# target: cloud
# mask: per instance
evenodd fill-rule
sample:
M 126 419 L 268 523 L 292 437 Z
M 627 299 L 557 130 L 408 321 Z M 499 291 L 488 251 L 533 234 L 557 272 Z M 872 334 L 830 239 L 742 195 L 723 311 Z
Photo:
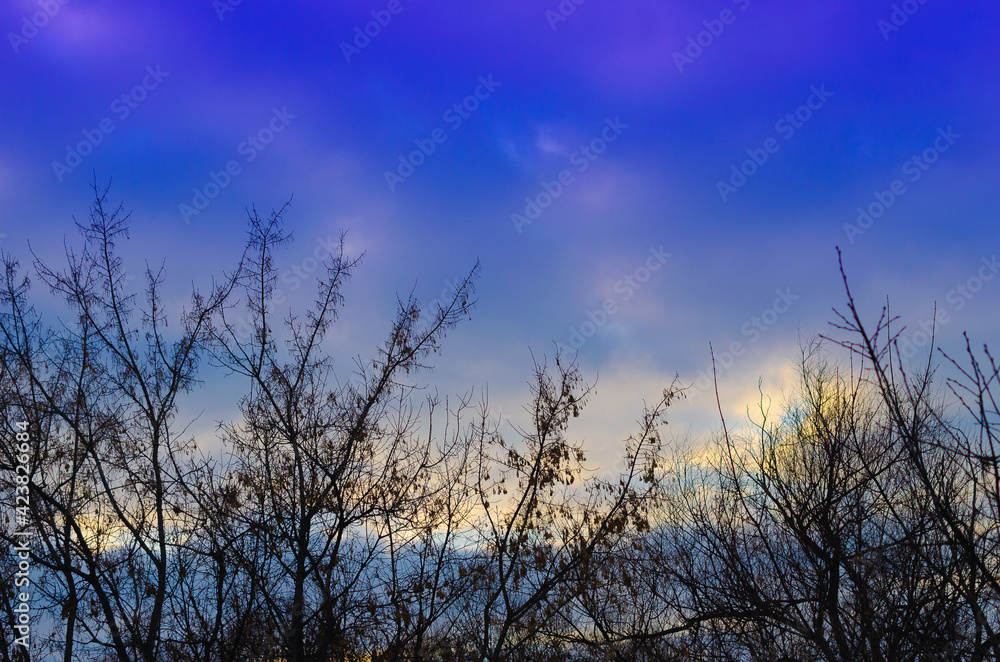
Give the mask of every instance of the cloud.
M 61 59 L 71 57 L 77 62 L 81 59 L 116 59 L 119 63 L 127 61 L 126 56 L 139 56 L 152 46 L 163 41 L 176 25 L 171 15 L 144 7 L 125 12 L 121 9 L 82 3 L 77 0 L 60 6 L 60 10 L 49 21 L 38 38 L 39 46 Z
M 557 140 L 553 135 L 553 131 L 548 127 L 544 127 L 538 130 L 535 145 L 540 152 L 548 154 L 567 154 L 569 153 L 565 145 Z

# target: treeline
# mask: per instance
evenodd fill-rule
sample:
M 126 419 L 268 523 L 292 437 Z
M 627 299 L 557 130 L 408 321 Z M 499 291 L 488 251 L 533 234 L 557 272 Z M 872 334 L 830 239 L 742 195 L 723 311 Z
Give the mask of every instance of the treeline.
M 774 660 L 1000 660 L 1000 482 L 996 364 L 986 348 L 942 361 L 955 375 L 938 386 L 932 361 L 913 372 L 896 345 L 897 322 L 886 315 L 866 328 L 850 296 L 833 336 L 805 349 L 797 398 L 775 416 L 764 405 L 750 428 L 723 429 L 711 446 L 686 453 L 663 445 L 666 408 L 684 393 L 676 381 L 646 408 L 614 471 L 599 476 L 585 469 L 584 451 L 568 430 L 592 390 L 566 356 L 536 365 L 523 429 L 493 418 L 486 401 L 428 398 L 417 388 L 427 362 L 472 308 L 478 264 L 448 300 L 428 316 L 415 299 L 403 300 L 374 358 L 337 371 L 323 344 L 344 303 L 341 290 L 359 262 L 341 253 L 328 259 L 311 309 L 282 319 L 271 302 L 278 275 L 275 251 L 288 241 L 280 210 L 264 218 L 252 211 L 243 260 L 205 292 L 194 291 L 180 318 L 169 318 L 160 295 L 163 272 L 148 271 L 143 296 L 130 292 L 116 246 L 127 231 L 128 216 L 98 188 L 81 246 L 57 270 L 36 258 L 30 281 L 13 256 L 5 255 L 0 287 L 0 505 L 4 510 L 0 655 L 3 662 L 33 659 L 195 662 L 259 660 L 319 661 Z M 218 428 L 226 453 L 209 457 L 200 452 L 178 411 L 178 399 L 194 389 L 205 363 L 227 372 L 241 415 Z M 30 438 L 31 654 L 16 644 L 19 602 L 16 507 L 19 421 L 26 421 Z M 31 279 L 63 298 L 73 315 L 49 323 L 32 302 Z M 846 368 L 833 368 L 827 350 L 850 358 Z

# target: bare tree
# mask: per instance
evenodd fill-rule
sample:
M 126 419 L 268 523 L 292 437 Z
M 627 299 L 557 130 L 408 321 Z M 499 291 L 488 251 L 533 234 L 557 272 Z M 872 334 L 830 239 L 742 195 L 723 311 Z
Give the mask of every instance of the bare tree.
M 163 270 L 147 268 L 144 300 L 129 292 L 118 248 L 128 235 L 128 217 L 97 187 L 81 250 L 68 249 L 63 270 L 35 257 L 33 275 L 63 302 L 56 322 L 48 321 L 16 259 L 4 254 L 0 291 L 0 503 L 13 511 L 17 489 L 14 468 L 24 460 L 17 434 L 30 437 L 33 608 L 51 615 L 52 627 L 36 649 L 71 660 L 171 661 L 240 660 L 435 662 L 743 660 L 983 660 L 1000 658 L 1000 411 L 995 394 L 1000 372 L 988 347 L 975 352 L 967 338 L 963 360 L 941 354 L 953 375 L 938 386 L 933 360 L 914 369 L 902 358 L 896 320 L 884 312 L 871 331 L 864 325 L 844 276 L 849 305 L 835 326 L 842 335 L 805 348 L 798 391 L 775 417 L 763 397 L 756 421 L 732 431 L 724 418 L 716 444 L 687 455 L 665 453 L 662 434 L 667 408 L 684 392 L 674 382 L 645 410 L 616 470 L 602 476 L 587 469 L 583 447 L 569 431 L 593 391 L 564 356 L 535 365 L 524 428 L 493 416 L 487 401 L 423 395 L 418 378 L 446 334 L 469 314 L 478 265 L 428 320 L 414 296 L 400 301 L 383 343 L 346 374 L 329 353 L 328 335 L 345 301 L 345 285 L 360 262 L 339 252 L 327 260 L 310 309 L 278 318 L 276 250 L 292 239 L 284 226 L 285 206 L 264 218 L 251 209 L 247 246 L 233 272 L 172 317 L 162 303 Z M 207 356 L 239 394 L 237 420 L 218 423 L 224 454 L 205 455 L 179 421 L 178 397 L 194 388 Z M 13 627 L 15 596 L 8 583 L 0 584 L 0 619 Z M 7 635 L 0 640 L 0 662 L 27 660 Z M 824 352 L 845 347 L 850 364 L 837 368 Z M 14 544 L 14 526 L 6 520 L 0 538 Z
M 861 318 L 841 262 L 841 273 L 847 297 L 847 308 L 835 326 L 849 337 L 835 340 L 869 365 L 868 378 L 879 395 L 889 425 L 901 441 L 908 470 L 915 476 L 921 489 L 915 496 L 931 505 L 936 527 L 944 534 L 948 550 L 959 567 L 939 569 L 964 609 L 971 615 L 971 624 L 955 637 L 953 649 L 975 660 L 1000 657 L 1000 459 L 998 432 L 1000 417 L 995 392 L 1000 373 L 987 345 L 977 355 L 966 335 L 964 364 L 938 350 L 957 375 L 945 381 L 959 414 L 950 413 L 935 387 L 934 340 L 932 331 L 926 364 L 913 369 L 906 363 L 899 341 L 903 328 L 893 328 L 899 321 L 885 308 L 871 331 Z
M 164 273 L 147 267 L 145 301 L 141 306 L 128 291 L 117 244 L 128 236 L 128 214 L 107 207 L 107 190 L 95 187 L 89 222 L 78 226 L 85 240 L 81 253 L 66 249 L 67 267 L 57 271 L 36 257 L 35 275 L 68 305 L 71 317 L 47 326 L 29 298 L 30 280 L 19 275 L 17 260 L 6 255 L 0 291 L 0 341 L 5 371 L 14 386 L 3 402 L 5 423 L 26 420 L 33 440 L 32 517 L 39 534 L 34 563 L 49 574 L 51 601 L 61 606 L 64 660 L 107 653 L 121 660 L 160 660 L 168 615 L 165 609 L 176 578 L 171 551 L 178 538 L 172 512 L 182 507 L 184 496 L 179 487 L 189 470 L 190 441 L 175 423 L 178 396 L 195 386 L 199 357 L 210 334 L 212 317 L 218 313 L 234 282 L 214 286 L 208 296 L 196 292 L 171 331 L 159 292 Z M 12 435 L 5 433 L 1 456 L 9 463 Z
M 526 408 L 532 427 L 518 431 L 518 441 L 507 441 L 497 428 L 481 424 L 475 431 L 479 441 L 476 493 L 481 506 L 479 556 L 474 567 L 478 586 L 466 631 L 475 636 L 478 656 L 491 661 L 526 659 L 564 659 L 569 644 L 595 640 L 589 623 L 573 618 L 571 605 L 601 580 L 598 558 L 633 533 L 649 531 L 649 511 L 660 495 L 658 470 L 663 460 L 660 428 L 665 424 L 665 410 L 680 393 L 676 387 L 666 389 L 658 401 L 644 412 L 638 433 L 626 440 L 622 474 L 608 480 L 587 476 L 582 467 L 585 457 L 582 446 L 566 437 L 570 419 L 578 416 L 591 391 L 574 364 L 566 365 L 558 355 L 551 375 L 544 364 L 536 365 L 531 401 Z
M 750 434 L 731 434 L 726 428 L 715 456 L 709 465 L 689 467 L 682 479 L 687 516 L 674 530 L 668 568 L 683 588 L 679 595 L 692 623 L 711 621 L 702 634 L 720 654 L 753 659 L 900 660 L 945 652 L 962 620 L 945 575 L 956 567 L 954 558 L 940 548 L 941 539 L 928 505 L 919 498 L 919 482 L 903 461 L 901 441 L 887 424 L 877 396 L 853 375 L 844 376 L 806 355 L 798 401 L 772 423 L 764 406 Z
M 397 589 L 385 589 L 379 567 L 394 563 L 399 550 L 424 536 L 433 522 L 421 521 L 424 502 L 435 495 L 434 475 L 452 449 L 436 452 L 431 439 L 417 433 L 418 412 L 413 407 L 407 375 L 425 366 L 420 362 L 438 348 L 443 334 L 467 314 L 478 264 L 426 329 L 417 329 L 420 307 L 414 297 L 400 303 L 397 317 L 375 359 L 358 362 L 354 381 L 341 381 L 321 345 L 343 301 L 342 287 L 358 262 L 338 253 L 326 266 L 326 277 L 319 280 L 315 305 L 304 317 L 286 316 L 282 332 L 275 330 L 271 302 L 277 274 L 272 251 L 289 239 L 282 226 L 283 208 L 265 220 L 252 211 L 247 270 L 241 282 L 252 330 L 247 338 L 225 311 L 214 339 L 214 360 L 246 381 L 246 394 L 240 401 L 242 420 L 224 427 L 225 438 L 233 451 L 227 486 L 233 505 L 217 531 L 258 590 L 266 614 L 260 621 L 272 627 L 277 650 L 293 662 L 351 656 L 406 638 L 398 631 L 388 636 L 377 618 L 385 604 L 378 604 L 381 595 L 408 630 L 413 620 Z M 249 556 L 237 542 L 247 540 L 263 555 Z M 390 586 L 399 576 L 390 572 Z
M 885 310 L 872 333 L 863 324 L 845 278 L 849 306 L 835 326 L 849 338 L 827 338 L 832 347 L 848 348 L 849 368 L 831 368 L 819 343 L 809 346 L 802 357 L 800 388 L 776 418 L 762 400 L 758 420 L 744 431 L 729 431 L 723 418 L 719 443 L 677 464 L 669 497 L 661 500 L 657 525 L 643 543 L 657 552 L 631 561 L 634 576 L 658 576 L 660 581 L 643 581 L 639 592 L 668 625 L 658 632 L 646 625 L 624 632 L 625 641 L 646 642 L 658 637 L 663 658 L 694 654 L 704 659 L 979 660 L 997 657 L 998 594 L 996 401 L 990 392 L 998 378 L 996 365 L 986 347 L 980 359 L 967 343 L 965 365 L 944 356 L 958 374 L 947 381 L 948 391 L 935 386 L 933 361 L 912 372 L 901 356 L 897 323 Z M 638 611 L 634 598 L 611 616 Z

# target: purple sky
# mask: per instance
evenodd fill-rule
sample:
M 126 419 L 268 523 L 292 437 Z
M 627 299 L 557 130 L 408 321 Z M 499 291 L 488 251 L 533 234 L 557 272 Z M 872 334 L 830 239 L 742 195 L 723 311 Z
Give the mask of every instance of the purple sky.
M 799 339 L 827 331 L 832 307 L 844 303 L 834 248 L 840 245 L 855 289 L 872 314 L 888 297 L 894 310 L 916 329 L 937 304 L 950 318 L 938 331 L 944 346 L 956 349 L 963 329 L 979 343 L 996 339 L 1000 279 L 994 279 L 1000 178 L 997 4 L 981 2 L 909 2 L 767 3 L 751 0 L 705 2 L 494 2 L 467 8 L 430 0 L 378 0 L 346 3 L 185 0 L 181 2 L 10 0 L 0 10 L 5 43 L 0 81 L 0 187 L 2 248 L 27 259 L 28 242 L 42 256 L 59 256 L 63 238 L 78 242 L 72 219 L 86 217 L 91 180 L 113 180 L 111 195 L 134 211 L 128 256 L 135 270 L 164 259 L 177 295 L 233 262 L 241 249 L 247 206 L 268 210 L 295 196 L 287 218 L 297 240 L 283 255 L 289 301 L 306 303 L 313 289 L 297 284 L 330 237 L 347 228 L 350 251 L 368 253 L 347 292 L 347 310 L 328 344 L 346 367 L 386 331 L 398 293 L 431 301 L 481 259 L 483 271 L 474 318 L 450 336 L 430 382 L 449 394 L 488 384 L 494 404 L 511 414 L 526 397 L 532 355 L 552 354 L 555 342 L 578 346 L 580 364 L 599 389 L 577 429 L 601 460 L 676 371 L 689 383 L 709 367 L 709 341 L 719 355 L 737 341 L 741 347 L 719 374 L 726 410 L 736 415 L 754 400 L 759 376 L 776 392 L 790 385 Z M 700 434 L 714 425 L 711 398 L 695 393 L 674 414 L 679 427 Z M 210 384 L 220 404 L 228 392 Z

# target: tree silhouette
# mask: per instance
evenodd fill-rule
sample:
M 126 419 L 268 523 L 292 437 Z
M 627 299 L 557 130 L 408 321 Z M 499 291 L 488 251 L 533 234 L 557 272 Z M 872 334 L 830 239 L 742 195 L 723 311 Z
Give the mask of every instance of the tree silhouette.
M 573 424 L 593 393 L 574 360 L 561 354 L 535 363 L 522 425 L 491 411 L 487 396 L 441 397 L 421 381 L 446 334 L 470 314 L 479 264 L 429 313 L 413 296 L 399 301 L 382 343 L 346 373 L 327 341 L 345 303 L 344 288 L 362 259 L 337 251 L 326 260 L 310 307 L 277 316 L 278 250 L 290 241 L 283 207 L 264 217 L 250 209 L 246 247 L 233 269 L 171 317 L 161 297 L 165 269 L 146 269 L 143 297 L 130 291 L 119 250 L 130 219 L 98 186 L 79 249 L 66 249 L 66 266 L 57 270 L 35 256 L 31 278 L 5 253 L 0 281 L 0 505 L 14 514 L 20 479 L 29 483 L 32 548 L 33 651 L 65 660 L 450 662 L 579 661 L 1000 660 L 1000 417 L 995 392 L 1000 372 L 987 346 L 976 352 L 967 337 L 962 360 L 940 352 L 915 369 L 900 353 L 900 329 L 886 308 L 872 329 L 864 324 L 844 275 L 847 304 L 830 336 L 805 345 L 798 388 L 776 414 L 762 394 L 759 411 L 746 427 L 730 428 L 717 391 L 721 430 L 711 444 L 671 451 L 663 439 L 666 411 L 685 391 L 676 381 L 645 409 L 611 473 L 590 471 Z M 183 422 L 178 398 L 194 389 L 206 360 L 222 374 L 239 414 L 217 426 L 223 453 L 205 455 Z M 30 659 L 14 639 L 18 524 L 5 514 L 0 589 L 0 662 Z M 33 280 L 62 302 L 55 311 L 37 303 Z M 27 458 L 31 477 L 18 479 L 15 469 Z

